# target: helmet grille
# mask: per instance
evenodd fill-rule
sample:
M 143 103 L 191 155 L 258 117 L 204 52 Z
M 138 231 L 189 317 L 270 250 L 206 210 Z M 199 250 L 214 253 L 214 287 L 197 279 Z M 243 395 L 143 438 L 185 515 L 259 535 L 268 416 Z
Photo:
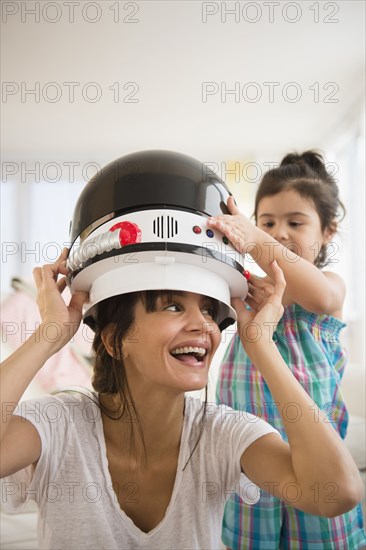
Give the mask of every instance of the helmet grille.
M 153 233 L 158 237 L 162 239 L 174 237 L 178 232 L 178 223 L 176 219 L 169 215 L 161 215 L 153 220 Z

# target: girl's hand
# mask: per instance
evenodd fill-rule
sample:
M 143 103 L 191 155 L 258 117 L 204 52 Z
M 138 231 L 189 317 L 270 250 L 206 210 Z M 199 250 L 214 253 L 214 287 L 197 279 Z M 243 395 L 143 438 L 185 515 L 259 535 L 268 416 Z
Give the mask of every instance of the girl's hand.
M 216 216 L 208 219 L 207 225 L 212 228 L 216 228 L 224 234 L 231 242 L 236 249 L 242 254 L 249 252 L 251 248 L 255 247 L 255 227 L 249 219 L 241 213 L 236 205 L 232 196 L 228 197 L 227 206 L 230 214 Z
M 272 288 L 270 284 L 260 289 L 262 294 L 261 299 L 254 300 L 253 297 L 246 301 L 250 307 L 255 306 L 249 311 L 241 299 L 235 297 L 232 301 L 232 304 L 236 311 L 238 319 L 238 328 L 241 339 L 244 345 L 255 343 L 264 337 L 266 341 L 272 341 L 272 335 L 277 325 L 283 314 L 282 299 L 286 284 L 283 273 L 275 260 L 271 264 L 274 283 Z
M 72 295 L 69 305 L 66 305 L 61 295 L 66 286 L 66 277 L 68 270 L 66 266 L 67 252 L 67 248 L 65 248 L 55 263 L 45 265 L 40 268 L 34 268 L 33 275 L 37 289 L 37 302 L 41 316 L 42 322 L 40 329 L 43 339 L 50 343 L 53 352 L 58 351 L 71 339 L 78 329 L 82 318 L 82 310 L 83 304 L 88 300 L 88 294 L 82 291 L 76 292 Z M 65 276 L 59 280 L 60 274 Z

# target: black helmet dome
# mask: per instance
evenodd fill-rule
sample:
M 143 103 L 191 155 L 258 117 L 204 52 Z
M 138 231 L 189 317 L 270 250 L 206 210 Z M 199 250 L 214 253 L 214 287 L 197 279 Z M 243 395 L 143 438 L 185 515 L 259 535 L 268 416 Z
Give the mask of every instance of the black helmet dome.
M 218 323 L 221 331 L 236 320 L 235 312 L 230 304 L 230 296 L 246 297 L 247 291 L 243 258 L 219 231 L 206 228 L 207 217 L 227 213 L 226 202 L 230 193 L 224 182 L 209 168 L 194 158 L 173 151 L 149 150 L 126 155 L 107 165 L 90 180 L 82 192 L 76 205 L 70 229 L 71 245 L 68 262 L 71 271 L 70 278 L 71 291 L 84 290 L 89 291 L 90 301 L 84 314 L 84 321 L 92 327 L 96 306 L 102 300 L 115 295 L 142 290 L 165 289 L 195 292 L 215 298 L 220 302 Z

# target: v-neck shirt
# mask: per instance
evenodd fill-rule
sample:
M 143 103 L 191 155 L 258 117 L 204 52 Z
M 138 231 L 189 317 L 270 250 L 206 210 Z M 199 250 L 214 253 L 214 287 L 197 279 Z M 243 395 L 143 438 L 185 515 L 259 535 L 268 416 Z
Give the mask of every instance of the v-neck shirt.
M 42 450 L 36 468 L 30 466 L 4 479 L 7 488 L 5 508 L 15 510 L 29 499 L 35 501 L 39 509 L 38 529 L 39 547 L 46 550 L 60 548 L 74 550 L 92 549 L 170 550 L 221 549 L 221 527 L 225 501 L 230 494 L 235 493 L 249 503 L 259 499 L 259 490 L 241 473 L 240 458 L 245 449 L 257 439 L 269 433 L 279 433 L 264 421 L 246 412 L 236 411 L 224 405 L 208 404 L 201 437 L 191 457 L 191 453 L 197 442 L 202 426 L 202 402 L 190 396 L 185 397 L 184 419 L 175 481 L 170 501 L 164 517 L 148 534 L 139 529 L 121 508 L 113 488 L 108 466 L 102 418 L 96 393 L 69 393 L 65 392 L 20 403 L 15 413 L 31 421 L 40 435 Z M 125 498 L 138 499 L 138 488 L 126 479 Z

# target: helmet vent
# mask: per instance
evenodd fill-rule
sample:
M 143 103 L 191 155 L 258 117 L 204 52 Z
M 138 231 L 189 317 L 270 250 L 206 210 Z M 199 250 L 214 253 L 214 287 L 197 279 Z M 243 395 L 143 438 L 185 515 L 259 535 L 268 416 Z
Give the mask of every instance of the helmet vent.
M 163 239 L 166 238 L 168 239 L 174 237 L 178 232 L 178 223 L 176 219 L 169 215 L 161 215 L 153 220 L 153 233 L 158 237 Z

